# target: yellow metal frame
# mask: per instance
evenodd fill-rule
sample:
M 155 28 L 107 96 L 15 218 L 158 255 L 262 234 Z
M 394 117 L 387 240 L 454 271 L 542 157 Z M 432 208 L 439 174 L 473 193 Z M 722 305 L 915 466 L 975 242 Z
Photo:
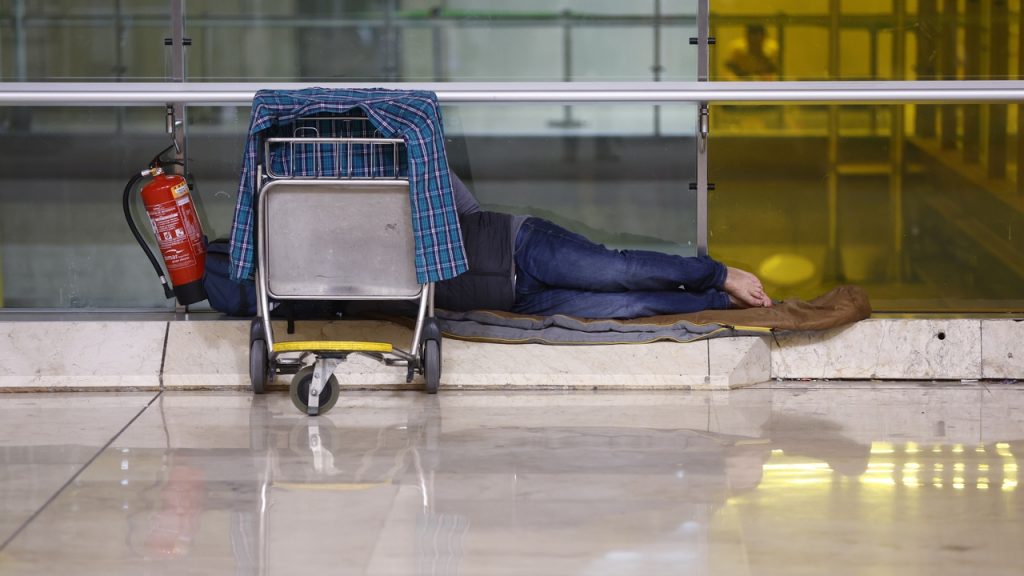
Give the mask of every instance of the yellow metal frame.
M 325 351 L 348 352 L 371 352 L 390 353 L 394 349 L 391 343 L 347 341 L 293 341 L 291 342 L 279 342 L 274 344 L 273 349 L 274 353 L 307 351 L 312 352 Z

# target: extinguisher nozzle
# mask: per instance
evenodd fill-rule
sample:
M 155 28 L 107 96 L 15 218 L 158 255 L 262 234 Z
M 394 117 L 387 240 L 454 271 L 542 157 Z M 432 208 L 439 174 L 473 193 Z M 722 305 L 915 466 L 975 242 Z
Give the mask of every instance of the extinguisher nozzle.
M 165 298 L 170 299 L 176 297 L 173 290 L 168 283 L 166 279 L 163 275 L 160 275 L 160 280 L 165 294 Z

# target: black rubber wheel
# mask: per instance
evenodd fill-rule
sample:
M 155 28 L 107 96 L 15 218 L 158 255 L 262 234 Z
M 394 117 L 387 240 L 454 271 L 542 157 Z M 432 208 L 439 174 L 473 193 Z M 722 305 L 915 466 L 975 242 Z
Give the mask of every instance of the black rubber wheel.
M 256 340 L 265 340 L 263 324 L 262 319 L 258 317 L 252 319 L 250 326 L 250 344 Z
M 314 372 L 314 366 L 307 366 L 295 374 L 289 386 L 289 394 L 294 405 L 304 414 L 308 414 L 308 395 Z M 334 407 L 340 395 L 340 385 L 336 377 L 332 374 L 329 378 L 319 397 L 319 414 L 324 414 Z
M 271 377 L 271 373 L 269 364 L 267 347 L 265 341 L 261 339 L 256 339 L 251 342 L 250 349 L 250 378 L 254 394 L 264 394 L 265 388 Z
M 426 340 L 424 344 L 422 353 L 423 371 L 425 378 L 425 391 L 429 394 L 436 394 L 439 388 L 441 372 L 441 365 L 440 342 L 436 340 Z

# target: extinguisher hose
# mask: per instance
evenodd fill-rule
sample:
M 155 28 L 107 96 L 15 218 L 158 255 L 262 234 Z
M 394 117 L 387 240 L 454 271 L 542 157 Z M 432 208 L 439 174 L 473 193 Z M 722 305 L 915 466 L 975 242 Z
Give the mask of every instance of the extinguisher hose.
M 127 223 L 134 237 L 147 256 L 158 276 L 163 287 L 166 299 L 174 298 L 174 293 L 167 281 L 163 271 L 158 261 L 138 230 L 133 218 L 130 205 L 130 200 L 133 189 L 143 177 L 143 173 L 136 173 L 127 184 L 124 190 L 123 199 L 123 209 Z

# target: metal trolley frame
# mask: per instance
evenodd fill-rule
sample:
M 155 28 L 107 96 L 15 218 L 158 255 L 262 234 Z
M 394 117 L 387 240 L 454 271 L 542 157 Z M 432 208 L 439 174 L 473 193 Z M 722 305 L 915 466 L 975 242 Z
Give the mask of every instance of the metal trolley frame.
M 295 406 L 311 416 L 329 411 L 339 399 L 340 385 L 333 372 L 351 354 L 362 354 L 390 366 L 406 366 L 408 383 L 416 373 L 423 374 L 427 393 L 437 393 L 441 369 L 441 335 L 433 311 L 433 283 L 421 284 L 416 281 L 408 179 L 400 177 L 399 152 L 404 140 L 373 137 L 321 137 L 323 123 L 331 123 L 329 133 L 337 134 L 336 123 L 366 120 L 348 117 L 310 117 L 296 120 L 293 137 L 266 137 L 254 189 L 259 191 L 256 217 L 257 243 L 256 287 L 258 315 L 250 326 L 250 376 L 255 394 L 259 394 L 276 373 L 294 374 L 288 391 Z M 413 337 L 408 352 L 389 343 L 329 340 L 280 342 L 275 338 L 270 314 L 272 300 L 417 300 L 418 309 Z M 363 176 L 353 166 L 354 148 L 370 164 L 362 166 Z M 392 174 L 377 176 L 386 166 L 387 155 L 392 161 Z M 305 153 L 302 163 L 295 158 Z

